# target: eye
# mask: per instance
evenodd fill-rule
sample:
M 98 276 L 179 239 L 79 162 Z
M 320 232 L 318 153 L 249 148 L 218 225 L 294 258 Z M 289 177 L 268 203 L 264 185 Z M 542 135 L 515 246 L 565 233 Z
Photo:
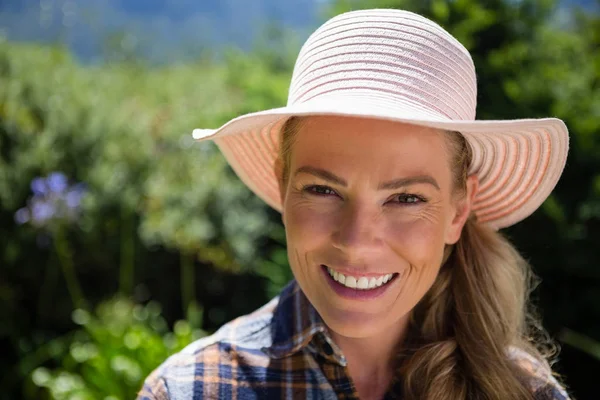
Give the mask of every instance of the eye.
M 393 203 L 408 204 L 410 205 L 417 204 L 424 202 L 426 202 L 426 199 L 421 196 L 413 194 L 406 193 L 402 193 L 402 194 L 395 195 L 392 201 Z
M 308 185 L 303 187 L 303 190 L 312 194 L 324 196 L 335 195 L 337 193 L 330 188 L 326 186 L 320 185 Z

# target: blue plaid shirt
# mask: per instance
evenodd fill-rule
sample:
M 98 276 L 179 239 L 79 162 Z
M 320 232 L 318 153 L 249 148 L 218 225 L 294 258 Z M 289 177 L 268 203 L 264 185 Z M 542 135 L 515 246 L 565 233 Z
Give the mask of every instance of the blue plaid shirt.
M 196 341 L 180 352 L 170 357 L 147 378 L 138 396 L 138 400 L 258 399 L 358 399 L 358 394 L 348 374 L 346 359 L 332 340 L 323 321 L 293 280 L 281 294 L 266 305 L 249 315 L 240 317 L 225 325 L 213 335 Z M 567 394 L 550 373 L 549 367 L 522 351 L 514 350 L 508 353 L 532 376 L 531 387 L 536 399 L 568 400 Z M 395 383 L 385 398 L 401 398 L 401 384 Z

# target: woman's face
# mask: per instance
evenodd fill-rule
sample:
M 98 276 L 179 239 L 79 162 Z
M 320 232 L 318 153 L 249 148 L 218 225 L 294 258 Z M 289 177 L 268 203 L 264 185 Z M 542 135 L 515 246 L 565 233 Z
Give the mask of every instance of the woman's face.
M 283 203 L 283 220 L 286 230 L 289 261 L 297 282 L 331 330 L 346 337 L 367 337 L 389 330 L 415 306 L 433 284 L 441 265 L 445 244 L 456 243 L 469 212 L 470 196 L 458 196 L 453 192 L 449 150 L 442 131 L 384 121 L 326 116 L 306 118 L 293 145 L 287 183 L 281 187 Z

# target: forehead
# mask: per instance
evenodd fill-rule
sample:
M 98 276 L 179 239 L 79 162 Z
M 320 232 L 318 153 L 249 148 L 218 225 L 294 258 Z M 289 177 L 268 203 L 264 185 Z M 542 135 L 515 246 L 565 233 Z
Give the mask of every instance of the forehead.
M 398 174 L 407 175 L 426 172 L 433 174 L 443 174 L 449 170 L 449 156 L 443 132 L 435 129 L 390 121 L 349 117 L 320 116 L 305 118 L 293 145 L 291 165 L 297 167 L 306 164 L 337 170 L 344 169 L 357 169 L 391 175 Z

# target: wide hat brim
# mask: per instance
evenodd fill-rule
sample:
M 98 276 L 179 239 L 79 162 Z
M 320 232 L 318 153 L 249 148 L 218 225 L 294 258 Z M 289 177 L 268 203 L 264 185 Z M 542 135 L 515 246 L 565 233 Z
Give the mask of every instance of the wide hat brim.
M 480 183 L 473 207 L 478 221 L 497 229 L 510 226 L 529 216 L 544 202 L 554 188 L 565 166 L 568 150 L 568 130 L 562 120 L 554 118 L 506 120 L 456 120 L 444 119 L 413 107 L 400 108 L 372 97 L 365 99 L 350 95 L 321 97 L 298 104 L 243 115 L 228 122 L 218 129 L 195 129 L 193 135 L 198 141 L 213 140 L 241 180 L 256 194 L 270 206 L 281 212 L 282 207 L 275 168 L 275 161 L 279 155 L 280 129 L 290 116 L 331 115 L 382 119 L 459 132 L 464 135 L 472 149 L 473 159 L 469 173 L 477 175 Z

